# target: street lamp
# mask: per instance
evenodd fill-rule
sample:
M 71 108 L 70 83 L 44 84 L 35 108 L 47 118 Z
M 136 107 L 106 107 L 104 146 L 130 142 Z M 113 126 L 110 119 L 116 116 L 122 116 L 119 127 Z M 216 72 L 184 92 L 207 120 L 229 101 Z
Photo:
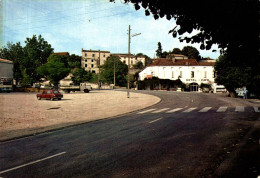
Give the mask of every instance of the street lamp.
M 130 67 L 130 45 L 131 35 L 130 31 L 131 31 L 130 25 L 129 24 L 129 28 L 128 33 L 129 31 L 128 36 L 128 81 L 127 94 L 127 98 L 130 98 L 129 92 L 130 84 L 130 73 L 129 75 Z M 134 37 L 139 35 L 142 33 L 137 33 L 139 34 L 133 34 L 132 37 Z

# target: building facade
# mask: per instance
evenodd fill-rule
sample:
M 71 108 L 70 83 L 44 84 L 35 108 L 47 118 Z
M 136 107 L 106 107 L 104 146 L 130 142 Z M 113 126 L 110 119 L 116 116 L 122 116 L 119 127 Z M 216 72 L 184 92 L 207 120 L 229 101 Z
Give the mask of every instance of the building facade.
M 105 51 L 89 50 L 83 50 L 82 48 L 82 52 L 81 67 L 83 68 L 87 71 L 94 73 L 98 73 L 99 71 L 99 57 L 100 59 L 100 66 L 104 64 L 107 59 L 110 55 L 110 53 L 109 51 Z
M 132 67 L 140 61 L 144 64 L 142 65 L 145 66 L 145 56 L 142 55 L 138 56 L 134 56 L 133 54 L 127 55 L 129 54 L 125 54 L 115 53 L 110 55 L 119 57 L 120 60 L 127 65 L 129 65 L 128 60 L 128 55 L 130 58 L 130 68 L 134 68 Z
M 206 60 L 200 61 L 198 62 L 194 59 L 173 60 L 169 59 L 161 58 L 162 59 L 157 59 L 156 61 L 139 73 L 139 80 L 143 80 L 146 78 L 158 77 L 160 79 L 166 79 L 175 80 L 179 79 L 190 88 L 191 91 L 197 91 L 199 90 L 199 86 L 202 84 L 212 85 L 214 88 L 215 82 L 215 74 L 214 69 L 215 61 L 213 60 L 208 61 Z

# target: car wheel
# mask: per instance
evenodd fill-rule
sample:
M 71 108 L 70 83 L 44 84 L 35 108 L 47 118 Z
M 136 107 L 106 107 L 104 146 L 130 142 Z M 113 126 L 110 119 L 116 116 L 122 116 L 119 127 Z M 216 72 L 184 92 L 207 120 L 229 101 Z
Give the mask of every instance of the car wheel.
M 38 100 L 41 100 L 41 97 L 37 97 Z
M 58 100 L 61 100 L 61 98 L 58 98 Z

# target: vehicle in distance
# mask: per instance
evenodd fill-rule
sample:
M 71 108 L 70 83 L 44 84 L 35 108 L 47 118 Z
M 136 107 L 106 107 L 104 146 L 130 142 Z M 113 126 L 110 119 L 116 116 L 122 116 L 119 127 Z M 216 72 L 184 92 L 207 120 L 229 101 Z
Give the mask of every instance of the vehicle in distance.
M 37 94 L 36 96 L 38 100 L 45 99 L 49 99 L 53 101 L 55 99 L 61 100 L 62 97 L 63 99 L 63 95 L 57 90 L 44 90 L 41 94 Z
M 75 85 L 72 83 L 68 84 L 70 85 L 60 85 L 60 89 L 61 89 L 66 93 L 70 93 L 71 91 L 75 92 L 76 91 L 84 91 L 86 93 L 90 93 L 88 92 L 92 90 L 92 89 L 91 85 L 89 85 L 85 83 L 80 83 L 80 85 Z

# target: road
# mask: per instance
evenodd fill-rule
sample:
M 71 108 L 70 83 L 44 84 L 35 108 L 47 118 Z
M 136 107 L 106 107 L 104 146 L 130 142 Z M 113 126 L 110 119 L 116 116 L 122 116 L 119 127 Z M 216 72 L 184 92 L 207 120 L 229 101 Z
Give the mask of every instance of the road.
M 55 131 L 6 142 L 0 143 L 0 177 L 211 177 L 236 177 L 257 177 L 260 173 L 259 137 L 260 133 L 259 129 L 256 125 L 260 117 L 259 104 L 252 103 L 239 99 L 233 99 L 214 94 L 166 92 L 158 91 L 137 91 L 159 96 L 163 101 L 148 108 L 110 119 L 92 122 Z

